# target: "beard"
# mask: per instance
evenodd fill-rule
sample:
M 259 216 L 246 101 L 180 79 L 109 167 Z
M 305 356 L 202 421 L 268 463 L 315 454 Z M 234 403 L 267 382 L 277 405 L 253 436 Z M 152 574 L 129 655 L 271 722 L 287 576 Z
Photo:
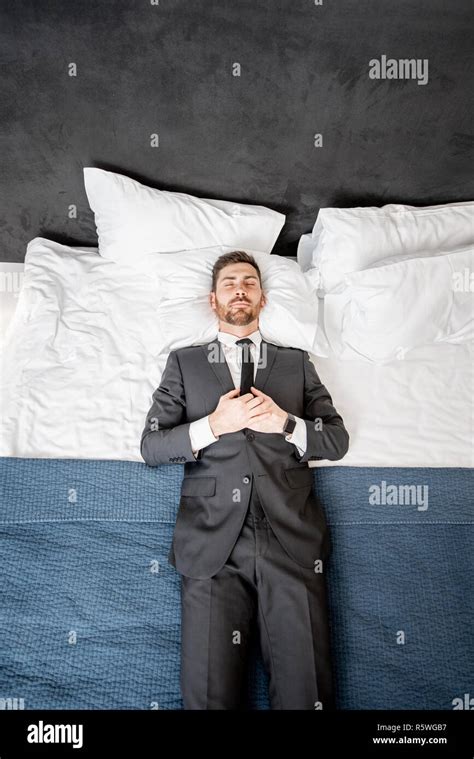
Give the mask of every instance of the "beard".
M 225 323 L 237 326 L 246 326 L 258 318 L 260 310 L 260 306 L 254 306 L 247 302 L 245 306 L 236 308 L 235 306 L 225 306 L 216 299 L 215 303 L 216 307 L 216 313 L 219 319 Z

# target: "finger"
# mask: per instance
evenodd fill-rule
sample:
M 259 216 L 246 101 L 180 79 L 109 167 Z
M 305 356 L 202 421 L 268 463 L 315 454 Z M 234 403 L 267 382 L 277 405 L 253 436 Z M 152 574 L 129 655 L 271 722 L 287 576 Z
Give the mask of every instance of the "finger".
M 261 406 L 264 402 L 262 399 L 253 397 L 248 401 L 246 403 L 247 408 L 253 408 L 256 406 Z
M 240 388 L 236 388 L 223 395 L 224 398 L 230 398 L 234 397 L 240 392 Z
M 254 399 L 254 395 L 253 394 L 249 392 L 240 397 L 240 400 L 247 402 L 250 400 Z
M 256 411 L 251 413 L 248 417 L 254 421 L 259 421 L 264 419 L 270 416 L 270 412 L 259 413 L 256 409 Z
M 264 400 L 260 404 L 253 406 L 250 407 L 252 411 L 257 413 L 260 414 L 270 412 L 271 410 L 268 405 Z M 250 406 L 250 404 L 247 405 Z
M 266 398 L 267 396 L 260 390 L 252 386 L 251 389 L 253 394 L 259 397 Z

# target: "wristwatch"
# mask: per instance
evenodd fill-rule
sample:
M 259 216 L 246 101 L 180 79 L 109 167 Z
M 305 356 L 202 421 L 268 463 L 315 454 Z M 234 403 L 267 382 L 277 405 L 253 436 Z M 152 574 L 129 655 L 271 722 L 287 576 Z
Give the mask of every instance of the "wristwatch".
M 296 426 L 296 420 L 293 414 L 288 413 L 287 416 L 283 429 L 283 435 L 287 436 L 292 434 Z

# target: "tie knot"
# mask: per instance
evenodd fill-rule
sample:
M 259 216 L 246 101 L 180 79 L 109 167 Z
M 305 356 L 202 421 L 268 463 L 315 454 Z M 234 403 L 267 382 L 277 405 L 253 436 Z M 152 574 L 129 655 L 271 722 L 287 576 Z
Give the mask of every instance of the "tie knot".
M 236 343 L 237 345 L 242 346 L 246 345 L 250 345 L 254 342 L 249 338 L 242 338 L 244 339 L 239 339 Z

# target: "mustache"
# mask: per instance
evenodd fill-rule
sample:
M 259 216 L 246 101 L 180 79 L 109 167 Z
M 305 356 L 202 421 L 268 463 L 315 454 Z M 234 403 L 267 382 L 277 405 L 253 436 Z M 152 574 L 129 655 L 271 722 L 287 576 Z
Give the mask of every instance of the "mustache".
M 249 305 L 252 305 L 249 303 L 251 302 L 246 299 L 238 298 L 230 303 L 230 305 L 233 305 L 237 303 L 245 303 Z

